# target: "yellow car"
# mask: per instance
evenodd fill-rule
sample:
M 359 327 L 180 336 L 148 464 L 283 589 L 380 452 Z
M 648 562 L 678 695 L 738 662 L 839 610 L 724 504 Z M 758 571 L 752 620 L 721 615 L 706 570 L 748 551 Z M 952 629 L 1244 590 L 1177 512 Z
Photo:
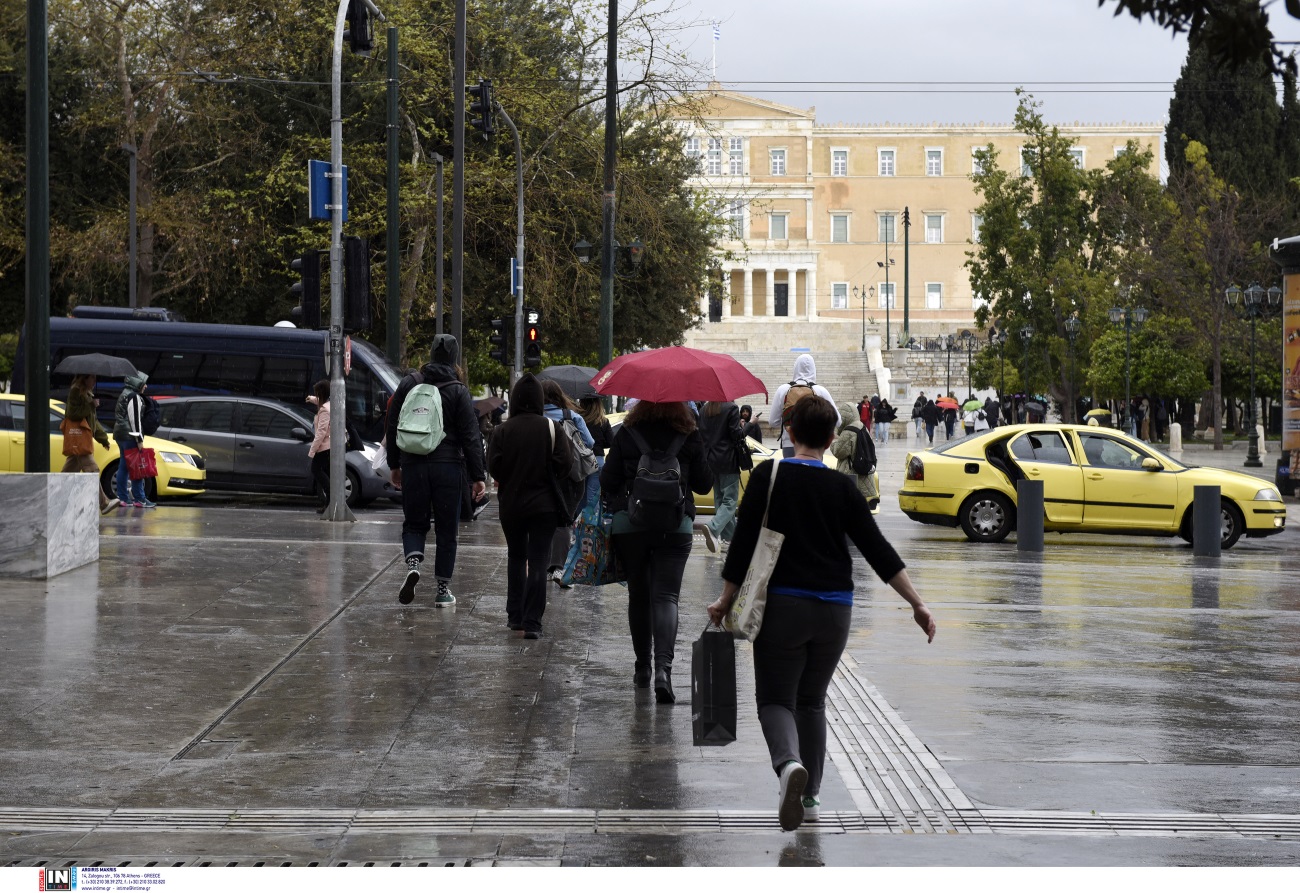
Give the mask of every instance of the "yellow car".
M 146 492 L 151 501 L 158 497 L 193 495 L 203 492 L 206 473 L 201 455 L 191 447 L 146 435 L 144 445 L 155 450 L 158 476 L 146 481 Z M 25 428 L 26 408 L 24 395 L 0 394 L 0 472 L 23 472 L 25 468 Z M 63 420 L 64 404 L 51 399 L 49 416 L 50 432 L 50 472 L 60 472 L 66 459 L 62 454 L 63 438 L 60 427 Z M 105 448 L 96 441 L 94 459 L 101 470 L 101 486 L 110 496 L 114 495 L 114 478 L 120 457 L 118 448 L 109 431 L 111 447 Z
M 1016 526 L 1017 481 L 1025 478 L 1044 482 L 1045 527 L 1047 531 L 1179 536 L 1191 543 L 1194 488 L 1198 485 L 1218 485 L 1221 493 L 1221 544 L 1227 550 L 1242 537 L 1265 537 L 1284 531 L 1286 514 L 1279 491 L 1262 479 L 1234 471 L 1184 465 L 1144 443 L 1112 429 L 1064 424 L 1026 424 L 1002 426 L 907 456 L 904 487 L 899 491 L 899 508 L 914 521 L 961 528 L 972 542 L 1001 542 Z

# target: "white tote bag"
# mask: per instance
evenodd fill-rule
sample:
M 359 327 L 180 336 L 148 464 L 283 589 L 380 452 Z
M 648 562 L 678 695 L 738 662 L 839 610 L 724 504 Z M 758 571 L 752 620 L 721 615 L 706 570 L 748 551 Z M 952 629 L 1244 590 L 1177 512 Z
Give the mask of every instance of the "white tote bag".
M 752 641 L 759 633 L 764 615 L 768 584 L 777 562 L 785 535 L 766 527 L 775 481 L 781 459 L 774 460 L 760 534 L 749 562 L 747 573 L 723 621 L 723 628 L 739 639 Z

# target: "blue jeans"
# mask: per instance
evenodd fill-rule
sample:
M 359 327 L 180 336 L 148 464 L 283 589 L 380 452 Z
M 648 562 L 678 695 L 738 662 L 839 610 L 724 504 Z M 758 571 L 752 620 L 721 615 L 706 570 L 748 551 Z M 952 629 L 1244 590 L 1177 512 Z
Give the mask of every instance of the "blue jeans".
M 733 536 L 735 527 L 735 518 L 738 506 L 740 485 L 740 474 L 719 474 L 715 476 L 714 499 L 714 517 L 707 525 L 716 538 L 729 541 Z
M 115 478 L 115 490 L 117 498 L 124 503 L 136 502 L 141 503 L 146 501 L 144 479 L 133 481 L 129 480 L 126 458 L 126 450 L 139 447 L 139 441 L 132 437 L 118 437 L 113 437 L 119 448 L 120 457 Z
M 450 581 L 454 571 L 457 548 L 457 530 L 465 484 L 465 471 L 461 464 L 454 462 L 421 461 L 402 463 L 403 514 L 402 541 L 405 558 L 418 557 L 424 559 L 426 537 L 432 523 L 435 535 L 434 573 L 437 580 Z

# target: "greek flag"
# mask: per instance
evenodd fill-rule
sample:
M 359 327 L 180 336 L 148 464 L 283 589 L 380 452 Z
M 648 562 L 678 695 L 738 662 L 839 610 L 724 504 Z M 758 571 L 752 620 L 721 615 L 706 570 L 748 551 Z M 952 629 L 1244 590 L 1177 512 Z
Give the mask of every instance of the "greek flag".
M 713 38 L 714 42 L 718 42 L 720 39 L 720 26 L 716 22 L 713 26 Z

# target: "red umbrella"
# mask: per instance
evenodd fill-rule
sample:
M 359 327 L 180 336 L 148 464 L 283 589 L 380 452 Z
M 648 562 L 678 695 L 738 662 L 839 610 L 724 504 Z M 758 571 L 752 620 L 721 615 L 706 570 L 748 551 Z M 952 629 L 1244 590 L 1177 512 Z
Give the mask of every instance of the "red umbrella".
M 761 392 L 766 397 L 767 391 L 762 382 L 731 356 L 702 350 L 674 346 L 625 354 L 614 359 L 590 381 L 598 394 L 631 397 L 656 402 L 705 401 L 724 401 Z
M 942 408 L 947 408 L 958 409 L 959 405 L 956 400 L 945 396 L 938 398 L 935 402 L 936 406 Z

